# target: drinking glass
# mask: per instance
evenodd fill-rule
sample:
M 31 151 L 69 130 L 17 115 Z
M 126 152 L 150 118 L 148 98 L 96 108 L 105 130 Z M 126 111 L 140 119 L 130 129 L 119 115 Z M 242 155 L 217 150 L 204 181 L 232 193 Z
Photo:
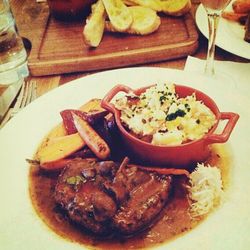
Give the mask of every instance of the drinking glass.
M 225 8 L 230 2 L 232 0 L 201 0 L 201 2 L 205 9 L 207 14 L 208 22 L 209 36 L 208 43 L 207 60 L 206 58 L 205 73 L 210 76 L 215 75 L 214 64 L 215 42 L 217 31 L 218 25 L 221 15 L 222 12 Z
M 27 65 L 27 54 L 23 44 L 22 38 L 20 37 L 16 28 L 14 17 L 13 17 L 8 0 L 0 0 L 0 85 L 9 85 L 18 81 L 28 76 L 29 73 Z

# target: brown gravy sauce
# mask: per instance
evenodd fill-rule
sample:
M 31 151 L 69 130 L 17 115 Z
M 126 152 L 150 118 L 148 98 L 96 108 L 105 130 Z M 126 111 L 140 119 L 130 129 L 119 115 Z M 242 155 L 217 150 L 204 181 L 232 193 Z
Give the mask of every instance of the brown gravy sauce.
M 33 205 L 38 215 L 48 226 L 52 230 L 65 239 L 79 243 L 91 249 L 108 249 L 112 250 L 123 249 L 134 249 L 149 248 L 176 238 L 189 231 L 201 222 L 204 218 L 199 221 L 195 221 L 191 219 L 188 212 L 189 206 L 185 188 L 183 184 L 185 184 L 185 178 L 178 177 L 175 184 L 177 188 L 175 188 L 172 196 L 157 222 L 149 229 L 135 236 L 126 239 L 122 238 L 102 239 L 96 237 L 84 231 L 83 229 L 71 224 L 67 218 L 56 206 L 53 196 L 54 187 L 56 182 L 57 176 L 56 174 L 49 174 L 42 171 L 37 167 L 33 166 L 30 169 L 29 180 L 30 194 Z M 228 188 L 230 183 L 230 178 L 232 161 L 229 150 L 225 145 L 217 145 L 212 147 L 211 152 L 211 157 L 206 162 L 213 166 L 216 165 L 221 169 L 223 183 L 225 192 Z

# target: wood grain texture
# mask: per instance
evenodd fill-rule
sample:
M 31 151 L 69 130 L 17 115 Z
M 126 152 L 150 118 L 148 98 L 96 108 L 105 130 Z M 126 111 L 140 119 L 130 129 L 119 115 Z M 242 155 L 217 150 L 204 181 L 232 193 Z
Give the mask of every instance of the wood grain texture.
M 48 7 L 46 3 L 39 3 L 29 0 L 23 0 L 16 4 L 21 11 L 16 11 L 17 24 L 21 27 L 20 34 L 30 40 L 32 47 L 29 57 L 29 68 L 32 75 L 37 76 L 77 72 L 85 72 L 149 63 L 169 60 L 184 57 L 194 53 L 198 46 L 198 35 L 192 15 L 188 14 L 182 17 L 171 17 L 165 16 L 161 17 L 162 23 L 158 31 L 152 34 L 146 36 L 142 36 L 122 34 L 105 33 L 102 41 L 99 47 L 94 49 L 90 49 L 84 44 L 82 34 L 84 22 L 66 22 L 58 21 L 49 15 Z
M 38 3 L 34 0 L 10 0 L 11 7 L 14 15 L 16 19 L 17 26 L 21 35 L 24 37 L 32 37 L 39 44 L 44 30 L 41 26 L 40 22 L 47 24 L 43 21 L 48 19 L 48 7 L 46 3 Z M 52 89 L 56 87 L 67 83 L 73 80 L 78 79 L 87 75 L 102 71 L 100 69 L 99 70 L 88 72 L 74 72 L 65 74 L 61 74 L 49 76 L 42 76 L 38 77 L 34 76 L 29 77 L 37 82 L 38 90 L 37 96 L 40 96 L 48 92 Z M 186 57 L 187 56 L 163 61 L 143 63 L 141 66 L 148 66 L 166 68 L 178 69 L 183 70 L 186 62 Z M 216 46 L 216 51 L 215 56 L 216 60 L 220 60 L 240 62 L 250 62 L 250 60 L 244 59 L 221 49 Z M 195 53 L 195 57 L 202 59 L 206 59 L 207 47 L 207 40 L 204 36 L 199 33 L 199 43 L 198 48 Z M 192 13 L 195 17 L 195 12 L 198 6 L 198 4 L 193 3 L 197 0 L 192 0 Z M 0 99 L 2 94 L 5 90 L 6 86 L 2 88 L 0 85 Z

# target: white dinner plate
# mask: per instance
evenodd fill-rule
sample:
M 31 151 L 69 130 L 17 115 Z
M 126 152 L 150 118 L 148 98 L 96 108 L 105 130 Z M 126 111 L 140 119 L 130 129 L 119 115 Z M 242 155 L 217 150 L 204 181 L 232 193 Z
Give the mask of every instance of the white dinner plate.
M 239 23 L 222 18 L 221 17 L 219 24 L 216 40 L 216 45 L 221 48 L 227 51 L 244 58 L 249 59 L 250 59 L 250 43 L 244 41 L 244 33 L 245 35 L 244 25 L 240 25 Z M 203 6 L 201 5 L 200 5 L 197 10 L 196 15 L 196 22 L 199 29 L 203 35 L 207 38 L 208 38 L 208 24 L 207 19 L 206 12 Z M 231 5 L 230 5 L 225 9 L 228 10 L 232 9 Z
M 85 248 L 81 245 L 68 241 L 60 237 L 48 228 L 46 224 L 39 218 L 33 208 L 29 197 L 28 186 L 28 175 L 29 167 L 25 160 L 32 157 L 38 145 L 49 130 L 60 121 L 59 111 L 68 108 L 77 108 L 87 101 L 94 97 L 101 98 L 117 83 L 122 83 L 135 88 L 167 80 L 197 88 L 207 93 L 216 101 L 221 111 L 230 111 L 240 113 L 240 118 L 227 144 L 232 152 L 233 164 L 231 186 L 227 193 L 227 198 L 224 204 L 193 230 L 171 242 L 160 245 L 156 249 L 166 249 L 166 244 L 170 250 L 180 249 L 191 250 L 243 250 L 250 249 L 250 188 L 249 129 L 250 120 L 249 109 L 250 92 L 245 89 L 250 86 L 236 86 L 237 91 L 226 94 L 222 83 L 212 81 L 199 76 L 181 71 L 158 68 L 143 67 L 141 68 L 132 68 L 108 71 L 92 75 L 79 79 L 55 89 L 36 100 L 15 116 L 0 132 L 0 248 L 4 250 L 81 250 Z

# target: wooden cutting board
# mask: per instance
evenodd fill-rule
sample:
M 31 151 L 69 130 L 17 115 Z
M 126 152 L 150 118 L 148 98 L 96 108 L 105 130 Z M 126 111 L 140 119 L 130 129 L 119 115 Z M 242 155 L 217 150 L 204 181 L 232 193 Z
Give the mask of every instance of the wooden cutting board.
M 112 33 L 105 33 L 101 44 L 96 48 L 88 48 L 84 43 L 82 33 L 84 22 L 64 22 L 56 20 L 50 16 L 47 4 L 43 3 L 38 4 L 33 0 L 13 0 L 16 2 L 15 7 L 15 15 L 20 34 L 31 42 L 31 49 L 28 61 L 31 74 L 37 76 L 75 72 L 81 72 L 114 68 L 142 64 L 167 60 L 183 57 L 191 54 L 195 52 L 198 46 L 198 35 L 192 15 L 189 13 L 182 17 L 174 17 L 162 16 L 160 28 L 154 33 L 146 36 L 142 36 Z

